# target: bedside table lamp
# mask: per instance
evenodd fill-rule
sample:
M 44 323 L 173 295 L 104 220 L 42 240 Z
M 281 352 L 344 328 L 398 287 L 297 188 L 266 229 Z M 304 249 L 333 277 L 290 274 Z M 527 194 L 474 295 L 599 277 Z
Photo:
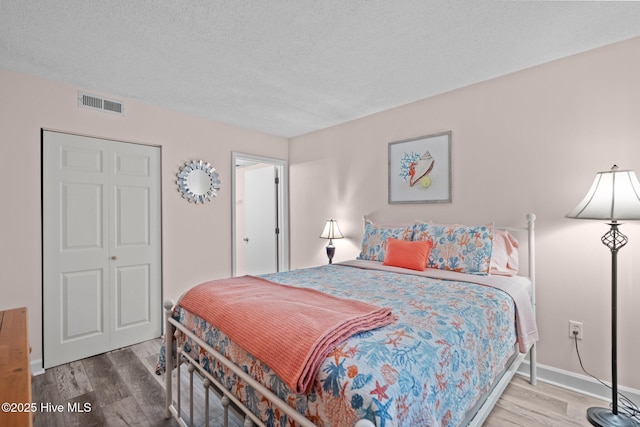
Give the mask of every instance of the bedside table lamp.
M 604 220 L 608 221 L 610 229 L 601 239 L 602 243 L 610 249 L 612 258 L 611 265 L 611 295 L 612 373 L 612 408 L 604 408 L 592 407 L 587 410 L 587 419 L 593 426 L 640 426 L 638 422 L 624 414 L 619 413 L 618 408 L 617 359 L 617 252 L 628 242 L 628 238 L 618 230 L 619 220 L 640 220 L 640 185 L 634 171 L 620 170 L 614 165 L 610 171 L 598 172 L 592 185 L 587 194 L 577 207 L 567 214 L 566 218 Z
M 335 253 L 335 247 L 333 244 L 333 239 L 340 239 L 344 237 L 340 231 L 336 220 L 332 219 L 328 220 L 327 219 L 324 229 L 319 237 L 325 239 L 329 239 L 329 243 L 326 247 L 327 256 L 329 260 L 329 264 L 332 264 L 332 259 Z

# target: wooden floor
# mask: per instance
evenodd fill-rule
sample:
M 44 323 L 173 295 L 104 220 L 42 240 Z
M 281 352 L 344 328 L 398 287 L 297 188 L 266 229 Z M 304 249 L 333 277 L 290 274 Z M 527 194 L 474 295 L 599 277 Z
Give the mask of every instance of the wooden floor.
M 43 405 L 63 405 L 63 412 L 38 412 L 35 419 L 35 426 L 42 427 L 59 426 L 63 427 L 80 426 L 178 426 L 174 420 L 164 420 L 164 388 L 161 377 L 154 374 L 155 366 L 160 343 L 158 339 L 49 369 L 45 373 L 34 378 L 33 387 L 33 397 L 39 408 Z M 588 407 L 606 405 L 601 401 L 539 382 L 534 388 L 523 378 L 516 376 L 506 390 L 484 425 L 490 427 L 521 426 L 525 427 L 542 426 L 589 426 L 584 416 Z M 222 425 L 221 407 L 211 399 L 212 410 L 212 426 Z M 78 408 L 85 408 L 85 404 L 90 404 L 90 412 L 72 412 L 68 410 L 70 404 Z M 238 417 L 231 416 L 230 425 L 236 427 L 243 426 Z M 194 414 L 194 425 L 204 425 L 204 420 Z M 204 394 L 194 397 L 194 403 L 200 398 L 204 403 Z
M 165 420 L 163 415 L 164 389 L 151 372 L 152 357 L 157 356 L 158 345 L 153 341 L 48 369 L 42 374 L 35 377 L 33 383 L 33 398 L 40 408 L 42 404 L 63 405 L 62 411 L 58 412 L 37 411 L 34 425 L 42 427 L 57 426 L 63 427 L 80 426 L 177 426 L 177 422 Z M 90 404 L 90 411 L 82 413 L 69 411 L 68 404 L 79 403 L 84 407 L 86 403 Z
M 538 381 L 536 386 L 530 385 L 525 378 L 516 375 L 503 394 L 483 426 L 488 427 L 520 426 L 524 427 L 547 426 L 567 427 L 572 426 L 591 426 L 586 419 L 586 409 L 593 406 L 606 407 L 606 402 L 573 392 Z

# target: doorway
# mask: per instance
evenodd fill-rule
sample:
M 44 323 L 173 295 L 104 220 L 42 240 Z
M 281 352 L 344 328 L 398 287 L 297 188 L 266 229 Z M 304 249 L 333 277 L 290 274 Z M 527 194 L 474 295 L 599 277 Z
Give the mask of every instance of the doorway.
M 158 337 L 161 333 L 161 211 L 160 148 L 151 146 L 43 130 L 42 135 L 43 317 L 44 368 L 47 368 Z
M 232 176 L 232 276 L 264 274 L 288 270 L 288 203 L 287 198 L 288 190 L 287 163 L 283 160 L 232 152 L 232 165 L 234 172 Z

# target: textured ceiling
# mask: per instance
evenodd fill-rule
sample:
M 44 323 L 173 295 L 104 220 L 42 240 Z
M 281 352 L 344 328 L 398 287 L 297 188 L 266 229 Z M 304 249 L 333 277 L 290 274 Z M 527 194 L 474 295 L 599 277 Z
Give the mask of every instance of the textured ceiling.
M 587 50 L 640 35 L 640 2 L 551 1 L 361 0 L 257 0 L 253 1 L 185 0 L 0 0 L 0 67 L 65 83 L 112 97 L 129 98 L 271 134 L 292 137 Z

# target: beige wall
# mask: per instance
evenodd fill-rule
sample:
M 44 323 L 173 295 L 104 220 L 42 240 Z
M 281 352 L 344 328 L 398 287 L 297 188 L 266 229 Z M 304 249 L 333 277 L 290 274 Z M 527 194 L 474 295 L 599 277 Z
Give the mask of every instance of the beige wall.
M 0 309 L 28 306 L 30 339 L 33 350 L 32 359 L 42 358 L 41 337 L 41 266 L 40 129 L 44 128 L 162 147 L 162 212 L 164 297 L 176 299 L 185 288 L 209 279 L 230 276 L 231 269 L 231 150 L 282 159 L 287 159 L 288 148 L 286 139 L 254 132 L 162 109 L 143 103 L 125 99 L 125 116 L 121 117 L 77 107 L 78 88 L 14 73 L 0 69 L 0 182 L 4 183 L 0 189 Z M 217 198 L 207 205 L 194 205 L 181 198 L 176 188 L 176 173 L 184 162 L 200 158 L 211 163 L 220 175 L 221 189 Z
M 377 219 L 394 220 L 431 219 L 442 222 L 524 224 L 527 212 L 537 213 L 537 227 L 539 362 L 558 369 L 581 373 L 572 342 L 568 337 L 568 321 L 583 321 L 585 339 L 580 343 L 584 362 L 591 371 L 603 379 L 610 379 L 610 251 L 599 242 L 608 227 L 599 221 L 580 221 L 563 218 L 584 196 L 598 171 L 607 170 L 614 164 L 640 172 L 640 39 L 634 39 L 475 85 L 290 140 L 291 264 L 292 269 L 326 262 L 325 241 L 317 238 L 327 218 L 336 218 L 346 239 L 336 241 L 336 261 L 356 257 L 362 234 L 362 214 L 373 214 Z M 453 202 L 449 204 L 392 205 L 387 204 L 387 158 L 388 142 L 452 130 Z M 621 227 L 631 241 L 619 254 L 619 383 L 640 390 L 640 340 L 637 328 L 640 323 L 640 223 L 629 222 Z

